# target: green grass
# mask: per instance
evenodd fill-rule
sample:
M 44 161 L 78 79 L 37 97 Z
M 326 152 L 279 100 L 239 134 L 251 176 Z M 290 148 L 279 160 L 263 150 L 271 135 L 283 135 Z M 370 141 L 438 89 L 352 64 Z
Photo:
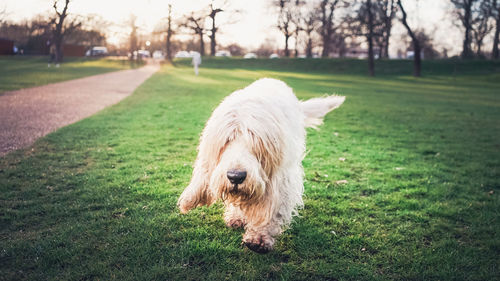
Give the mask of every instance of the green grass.
M 43 85 L 51 83 L 74 79 L 97 74 L 136 67 L 141 64 L 132 63 L 126 60 L 98 59 L 76 58 L 66 58 L 58 69 L 53 65 L 49 68 L 47 65 L 48 57 L 20 56 L 0 56 L 0 94 L 5 91 L 15 90 L 25 88 Z
M 134 94 L 120 103 L 78 123 L 63 128 L 41 139 L 28 149 L 13 152 L 0 160 L 0 275 L 3 279 L 56 280 L 339 280 L 500 280 L 500 88 L 499 63 L 441 61 L 424 63 L 424 69 L 435 74 L 414 80 L 406 61 L 380 62 L 386 73 L 374 78 L 365 77 L 364 61 L 280 60 L 270 66 L 267 61 L 204 60 L 199 76 L 195 77 L 187 62 L 179 60 L 176 67 L 166 66 L 136 90 Z M 302 99 L 334 92 L 348 96 L 345 104 L 327 116 L 320 131 L 308 130 L 307 155 L 303 162 L 305 171 L 305 206 L 290 228 L 277 241 L 275 251 L 261 256 L 240 246 L 242 232 L 224 227 L 221 204 L 199 208 L 186 215 L 180 215 L 175 206 L 177 198 L 189 181 L 199 135 L 211 112 L 224 96 L 260 77 L 274 77 L 286 81 Z M 448 72 L 457 63 L 459 71 Z M 336 180 L 347 180 L 347 184 L 336 184 Z

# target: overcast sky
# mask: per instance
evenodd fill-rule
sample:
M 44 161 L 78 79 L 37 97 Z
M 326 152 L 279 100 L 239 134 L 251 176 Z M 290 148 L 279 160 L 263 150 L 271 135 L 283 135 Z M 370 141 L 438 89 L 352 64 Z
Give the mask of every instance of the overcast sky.
M 168 3 L 173 5 L 174 17 L 178 17 L 191 11 L 202 9 L 210 4 L 211 0 L 136 0 L 132 1 L 122 0 L 72 0 L 69 7 L 70 13 L 83 15 L 96 14 L 118 25 L 107 28 L 113 31 L 108 36 L 108 42 L 117 43 L 127 35 L 123 31 L 123 26 L 132 13 L 138 17 L 138 23 L 142 28 L 143 32 L 150 32 L 167 15 Z M 249 49 L 256 48 L 265 41 L 276 42 L 280 48 L 284 45 L 282 37 L 275 27 L 276 23 L 276 14 L 271 5 L 272 0 L 228 0 L 231 9 L 242 11 L 236 16 L 227 13 L 221 13 L 218 19 L 222 23 L 226 21 L 231 17 L 231 24 L 221 26 L 217 41 L 224 45 L 232 43 L 237 43 Z M 449 7 L 449 0 L 402 0 L 410 15 L 410 22 L 413 26 L 425 29 L 433 37 L 440 48 L 445 47 L 453 53 L 459 53 L 461 45 L 461 32 L 454 24 L 447 11 Z M 18 21 L 30 18 L 38 14 L 47 14 L 52 12 L 52 0 L 0 0 L 0 7 L 5 6 L 9 14 L 8 19 Z M 404 29 L 397 23 L 394 28 L 392 42 L 393 46 L 391 53 L 395 53 L 397 47 L 401 41 L 401 35 L 406 34 Z

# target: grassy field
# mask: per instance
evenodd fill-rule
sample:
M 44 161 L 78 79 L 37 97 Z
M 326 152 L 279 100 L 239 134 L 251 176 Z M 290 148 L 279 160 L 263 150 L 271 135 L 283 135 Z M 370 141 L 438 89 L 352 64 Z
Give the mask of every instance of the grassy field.
M 425 62 L 423 79 L 411 78 L 411 63 L 404 61 L 385 61 L 377 64 L 379 77 L 367 78 L 365 62 L 352 60 L 279 60 L 274 61 L 212 60 L 206 59 L 197 78 L 186 60 L 177 62 L 175 67 L 168 65 L 137 89 L 132 96 L 92 117 L 61 129 L 39 140 L 30 148 L 14 152 L 0 159 L 0 279 L 59 280 L 428 280 L 500 280 L 500 63 L 447 61 Z M 240 246 L 242 232 L 224 227 L 221 204 L 200 208 L 181 216 L 175 206 L 179 195 L 189 181 L 199 135 L 211 112 L 224 96 L 260 77 L 274 77 L 286 81 L 302 99 L 333 92 L 348 96 L 344 105 L 328 115 L 320 131 L 308 130 L 307 155 L 303 162 L 305 170 L 305 206 L 290 228 L 277 241 L 275 251 L 261 256 Z M 347 180 L 347 184 L 335 184 L 339 180 Z
M 0 94 L 5 91 L 15 90 L 23 88 L 38 86 L 97 74 L 124 69 L 128 69 L 138 65 L 125 60 L 98 59 L 76 58 L 66 58 L 64 63 L 58 68 L 53 65 L 49 68 L 47 65 L 48 57 L 20 56 L 0 56 Z

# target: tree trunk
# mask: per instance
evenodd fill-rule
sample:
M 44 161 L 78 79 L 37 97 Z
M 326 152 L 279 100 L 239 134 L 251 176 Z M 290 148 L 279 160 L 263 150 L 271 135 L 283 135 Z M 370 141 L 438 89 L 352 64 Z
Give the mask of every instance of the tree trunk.
M 53 38 L 55 46 L 55 59 L 56 63 L 58 63 L 62 62 L 63 55 L 62 46 L 63 42 L 62 23 L 61 18 L 60 21 L 56 26 L 55 33 L 54 31 Z
M 213 17 L 212 20 L 212 27 L 210 37 L 211 41 L 210 44 L 210 48 L 211 56 L 215 56 L 216 50 L 216 32 L 215 21 L 215 17 Z
M 285 50 L 284 48 L 285 57 L 289 57 L 290 55 L 289 49 L 288 46 L 288 41 L 290 36 L 287 33 L 285 36 Z
M 329 36 L 326 35 L 322 37 L 322 42 L 323 46 L 322 55 L 320 56 L 324 57 L 328 57 L 329 53 L 330 41 Z
M 56 50 L 55 57 L 56 62 L 58 63 L 62 62 L 63 56 L 63 50 L 62 50 L 64 31 L 63 33 L 64 21 L 67 15 L 68 3 L 69 5 L 70 0 L 66 0 L 65 5 L 62 11 L 63 12 L 58 12 L 57 7 L 57 1 L 54 1 L 54 3 L 53 7 L 56 13 L 57 17 L 58 18 L 54 19 L 55 28 L 53 31 L 53 38 Z
M 421 75 L 421 50 L 419 42 L 417 38 L 412 37 L 413 42 L 414 54 L 414 76 L 416 77 L 420 77 Z
M 172 29 L 171 26 L 171 18 L 172 6 L 170 3 L 168 6 L 168 24 L 166 42 L 166 51 L 167 59 L 170 61 L 172 61 L 171 44 Z
M 203 31 L 202 31 L 200 32 L 199 32 L 200 48 L 200 54 L 201 56 L 205 56 L 205 50 L 203 36 Z
M 216 52 L 216 45 L 217 47 L 216 38 L 216 33 L 218 29 L 216 26 L 215 18 L 218 13 L 222 12 L 224 11 L 220 8 L 215 8 L 214 10 L 213 4 L 210 4 L 211 13 L 208 15 L 212 20 L 212 25 L 210 37 L 211 40 L 210 45 L 210 50 L 211 56 L 215 56 Z
M 384 48 L 383 57 L 385 58 L 389 58 L 389 42 L 391 34 L 392 24 L 392 18 L 389 18 L 387 23 L 386 24 L 386 33 L 384 39 Z
M 477 48 L 476 55 L 479 59 L 481 56 L 482 50 L 481 52 L 482 44 L 482 40 L 478 40 L 477 43 Z
M 55 55 L 55 59 L 56 63 L 58 63 L 62 62 L 63 58 L 62 43 L 62 37 L 61 39 L 60 37 L 55 39 L 55 48 L 56 52 Z
M 405 27 L 406 28 L 409 35 L 412 39 L 413 46 L 414 52 L 414 76 L 416 77 L 420 77 L 421 75 L 421 49 L 420 44 L 417 37 L 416 36 L 412 31 L 407 22 L 407 15 L 402 5 L 401 0 L 398 0 L 398 4 L 402 13 L 402 23 Z
M 297 58 L 298 56 L 298 34 L 299 33 L 295 32 L 295 36 L 294 37 L 295 41 L 294 48 L 294 57 Z
M 500 11 L 498 11 L 499 14 L 497 15 L 496 22 L 496 26 L 493 43 L 492 56 L 493 59 L 499 59 L 499 46 L 500 28 Z
M 325 58 L 329 56 L 330 50 L 330 45 L 332 24 L 331 20 L 333 16 L 333 12 L 334 6 L 330 6 L 330 13 L 331 14 L 327 15 L 327 6 L 328 2 L 327 0 L 323 0 L 320 5 L 321 9 L 321 24 L 322 24 L 320 32 L 323 47 L 321 57 Z M 332 4 L 330 5 L 336 5 L 334 4 L 336 3 Z
M 312 58 L 312 39 L 313 38 L 309 37 L 307 42 L 306 51 L 306 57 L 308 58 Z
M 384 44 L 383 40 L 382 43 L 381 41 L 379 45 L 378 43 L 378 58 L 379 60 L 383 58 Z
M 366 4 L 367 8 L 368 16 L 368 24 L 369 32 L 367 37 L 368 41 L 368 47 L 369 45 L 368 52 L 368 57 L 369 75 L 371 76 L 375 76 L 374 62 L 373 41 L 373 16 L 371 6 L 371 0 L 367 0 Z
M 472 57 L 471 42 L 471 11 L 472 1 L 464 1 L 465 5 L 464 17 L 464 21 L 465 33 L 463 43 L 463 50 L 461 55 L 463 59 L 464 58 L 467 59 Z

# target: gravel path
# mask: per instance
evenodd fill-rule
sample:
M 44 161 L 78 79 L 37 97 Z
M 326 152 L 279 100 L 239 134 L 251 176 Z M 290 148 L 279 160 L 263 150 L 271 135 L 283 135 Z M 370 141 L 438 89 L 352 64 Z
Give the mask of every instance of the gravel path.
M 0 157 L 13 150 L 29 146 L 37 139 L 59 128 L 75 122 L 92 115 L 106 107 L 115 104 L 132 93 L 142 83 L 160 68 L 158 64 L 149 64 L 141 68 L 108 73 L 21 90 L 6 92 L 0 96 Z

